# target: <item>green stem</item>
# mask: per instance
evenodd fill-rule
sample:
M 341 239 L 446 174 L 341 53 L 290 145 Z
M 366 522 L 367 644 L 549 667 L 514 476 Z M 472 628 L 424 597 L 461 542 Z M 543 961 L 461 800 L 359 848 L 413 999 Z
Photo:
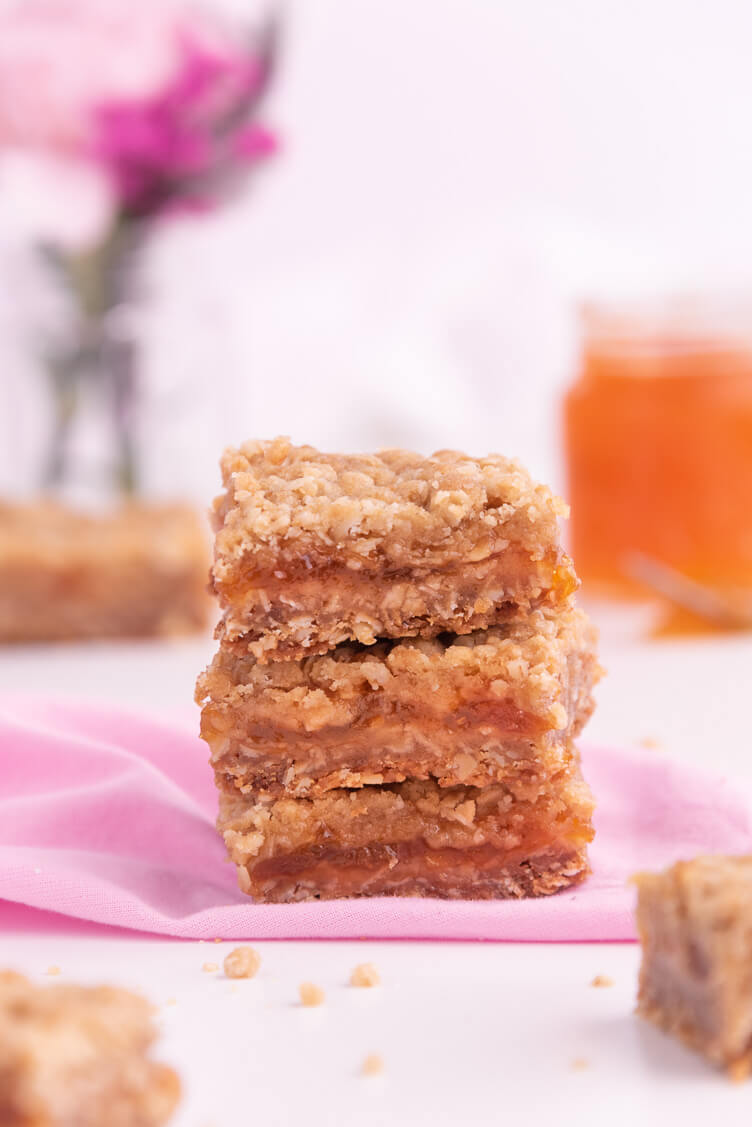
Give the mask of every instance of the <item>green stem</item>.
M 68 460 L 68 442 L 77 404 L 77 394 L 76 379 L 67 364 L 52 364 L 49 373 L 55 405 L 55 415 L 51 443 L 42 478 L 42 482 L 44 490 L 53 490 L 63 480 Z

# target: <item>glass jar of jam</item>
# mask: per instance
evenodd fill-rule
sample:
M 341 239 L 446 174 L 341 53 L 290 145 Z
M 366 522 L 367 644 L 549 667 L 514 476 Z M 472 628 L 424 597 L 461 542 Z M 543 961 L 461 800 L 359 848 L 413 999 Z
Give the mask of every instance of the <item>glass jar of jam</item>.
M 752 301 L 717 301 L 694 299 L 647 303 L 630 307 L 587 305 L 581 311 L 580 373 L 564 402 L 564 437 L 571 519 L 572 552 L 585 591 L 598 596 L 632 597 L 646 594 L 642 562 L 655 563 L 730 599 L 742 592 L 752 593 Z

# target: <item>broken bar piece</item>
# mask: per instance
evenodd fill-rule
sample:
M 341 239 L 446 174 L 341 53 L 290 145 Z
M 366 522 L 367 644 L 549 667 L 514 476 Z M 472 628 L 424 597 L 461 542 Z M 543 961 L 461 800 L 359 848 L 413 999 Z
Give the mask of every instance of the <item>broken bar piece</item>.
M 752 1066 L 752 857 L 703 856 L 678 863 L 663 873 L 640 873 L 635 879 L 638 889 L 637 922 L 642 948 L 637 1012 L 726 1070 L 735 1079 L 745 1079 Z
M 229 641 L 238 640 L 260 661 L 322 653 L 349 639 L 370 645 L 379 638 L 463 634 L 491 626 L 540 606 L 557 606 L 566 602 L 579 584 L 569 558 L 560 547 L 558 521 L 567 509 L 545 486 L 535 483 L 518 463 L 496 455 L 477 459 L 449 450 L 428 457 L 393 449 L 376 454 L 328 455 L 278 439 L 268 442 L 252 442 L 226 452 L 221 462 L 225 491 L 215 502 L 213 519 L 216 532 L 213 586 L 224 614 L 220 634 Z
M 36 986 L 19 974 L 0 971 L 0 1124 L 4 1127 L 161 1127 L 170 1117 L 179 1099 L 179 1081 L 172 1069 L 152 1060 L 148 1052 L 156 1035 L 149 1004 L 139 996 L 112 987 L 86 987 L 64 984 Z

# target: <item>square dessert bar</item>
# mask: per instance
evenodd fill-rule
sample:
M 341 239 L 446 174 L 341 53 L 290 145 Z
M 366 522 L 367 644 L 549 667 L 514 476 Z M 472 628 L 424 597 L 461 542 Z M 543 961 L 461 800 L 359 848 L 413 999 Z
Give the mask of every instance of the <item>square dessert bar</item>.
M 572 756 L 559 772 L 549 778 L 535 776 L 482 787 L 466 786 L 441 787 L 435 779 L 330 790 L 312 798 L 292 798 L 267 792 L 244 794 L 220 780 L 220 810 L 218 824 L 238 872 L 240 888 L 262 901 L 276 902 L 384 895 L 428 896 L 451 899 L 515 898 L 547 895 L 579 882 L 589 871 L 585 847 L 592 838 L 592 797 L 581 777 L 576 757 Z
M 752 1067 L 752 857 L 705 856 L 677 864 L 665 872 L 640 874 L 635 880 L 638 888 L 637 921 L 643 951 L 638 1000 L 638 1013 L 699 1051 L 737 1080 L 746 1077 Z
M 0 1124 L 4 1127 L 138 1127 L 158 1127 L 169 1119 L 179 1099 L 179 1079 L 171 1069 L 150 1059 L 149 1050 L 155 1036 L 150 1007 L 144 999 L 122 990 L 107 987 L 87 988 L 71 985 L 36 986 L 14 972 L 0 972 Z
M 280 900 L 389 893 L 482 897 L 545 894 L 578 880 L 588 871 L 584 848 L 591 837 L 592 801 L 582 781 L 572 741 L 592 711 L 592 688 L 600 672 L 594 653 L 594 633 L 584 614 L 569 607 L 559 613 L 547 609 L 471 635 L 381 642 L 371 647 L 348 643 L 323 656 L 261 664 L 227 643 L 197 685 L 198 700 L 203 701 L 202 734 L 209 744 L 221 799 L 219 825 L 243 888 L 262 900 Z
M 426 457 L 398 450 L 356 455 L 328 455 L 278 439 L 270 442 L 252 442 L 226 452 L 221 462 L 225 491 L 214 503 L 214 523 L 216 532 L 213 586 L 225 615 L 220 631 L 227 640 L 239 640 L 260 661 L 326 652 L 347 639 L 370 645 L 378 638 L 436 635 L 446 631 L 462 634 L 492 626 L 518 613 L 566 602 L 578 584 L 571 562 L 559 544 L 558 519 L 567 508 L 517 463 L 496 455 L 477 459 L 449 450 Z
M 443 786 L 504 782 L 512 775 L 560 771 L 574 739 L 593 710 L 592 688 L 600 673 L 594 651 L 595 633 L 586 616 L 572 607 L 558 613 L 537 610 L 524 618 L 469 635 L 383 641 L 369 647 L 347 642 L 329 653 L 300 660 L 262 664 L 230 644 L 222 644 L 210 668 L 197 680 L 197 701 L 203 704 L 201 727 L 218 779 L 238 789 L 307 796 L 336 788 L 389 784 L 410 779 L 435 779 Z
M 206 584 L 209 562 L 208 544 L 198 516 L 189 506 L 131 503 L 105 514 L 81 513 L 49 501 L 25 505 L 0 504 L 0 642 L 25 642 L 114 637 L 165 635 L 193 632 L 205 628 L 209 606 Z

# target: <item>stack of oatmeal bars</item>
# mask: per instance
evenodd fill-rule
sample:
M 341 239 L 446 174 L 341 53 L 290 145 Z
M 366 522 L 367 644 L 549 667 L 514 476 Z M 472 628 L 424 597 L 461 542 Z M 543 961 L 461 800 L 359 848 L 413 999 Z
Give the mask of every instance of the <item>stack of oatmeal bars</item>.
M 225 491 L 216 501 L 213 585 L 222 611 L 215 660 L 198 681 L 203 737 L 208 742 L 220 797 L 219 827 L 243 889 L 262 902 L 389 894 L 466 898 L 518 897 L 550 894 L 585 877 L 593 805 L 573 742 L 593 709 L 592 688 L 599 674 L 592 627 L 572 602 L 578 580 L 559 540 L 558 520 L 566 508 L 516 462 L 497 456 L 476 459 L 448 450 L 427 458 L 395 449 L 372 455 L 329 455 L 279 439 L 228 450 L 221 461 Z

